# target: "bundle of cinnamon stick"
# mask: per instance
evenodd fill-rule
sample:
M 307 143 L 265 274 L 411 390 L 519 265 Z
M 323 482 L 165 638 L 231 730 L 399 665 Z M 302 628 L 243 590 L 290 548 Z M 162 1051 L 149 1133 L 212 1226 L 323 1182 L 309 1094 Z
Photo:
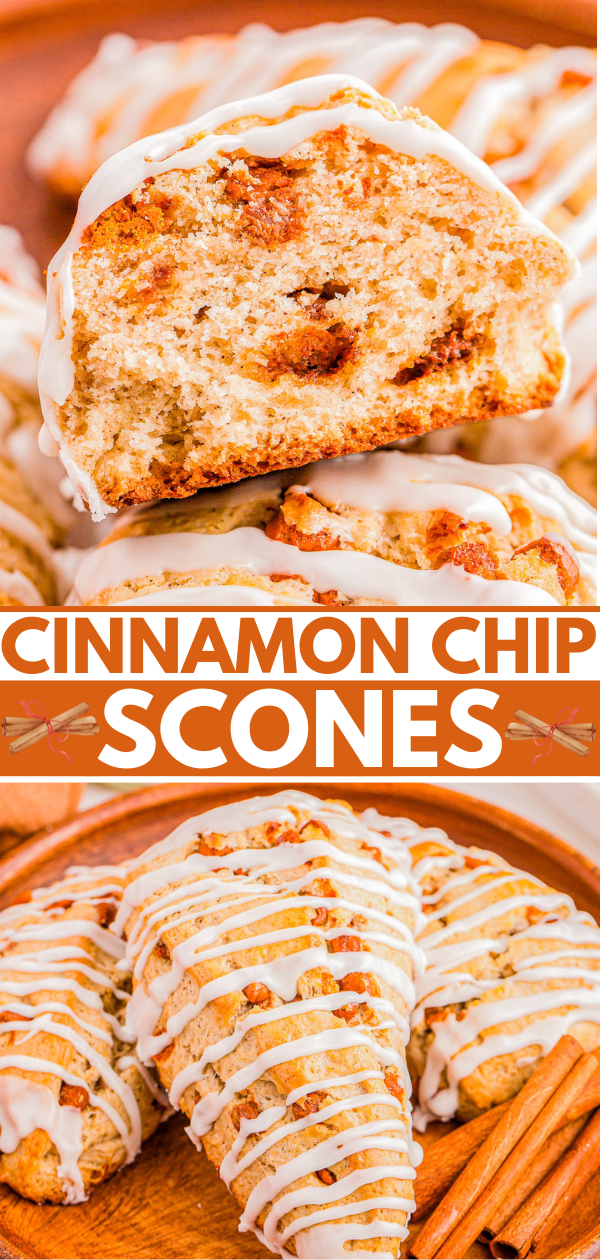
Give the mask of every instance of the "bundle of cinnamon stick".
M 540 736 L 545 741 L 549 736 L 561 746 L 583 757 L 589 755 L 589 749 L 585 747 L 585 742 L 595 742 L 596 728 L 594 723 L 572 723 L 551 725 L 528 714 L 521 710 L 517 710 L 514 715 L 517 720 L 509 723 L 504 734 L 505 739 L 514 740 L 533 739 Z
M 546 1244 L 560 1217 L 600 1167 L 600 1050 L 586 1055 L 577 1039 L 565 1035 L 547 1056 L 517 1096 L 445 1136 L 426 1153 L 415 1184 L 416 1208 L 412 1220 L 419 1220 L 433 1213 L 409 1249 L 409 1256 L 423 1260 L 464 1257 L 477 1238 L 487 1242 L 494 1258 L 547 1257 Z
M 10 740 L 9 752 L 16 754 L 33 745 L 53 732 L 90 736 L 99 733 L 99 726 L 93 716 L 83 716 L 88 714 L 89 704 L 83 702 L 47 721 L 37 717 L 2 717 L 2 735 Z

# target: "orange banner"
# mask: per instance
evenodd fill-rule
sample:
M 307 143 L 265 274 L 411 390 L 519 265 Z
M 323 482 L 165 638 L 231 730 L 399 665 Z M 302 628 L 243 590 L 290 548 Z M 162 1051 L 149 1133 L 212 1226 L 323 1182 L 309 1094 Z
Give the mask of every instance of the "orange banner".
M 229 776 L 304 777 L 466 775 L 521 777 L 599 776 L 598 745 L 590 732 L 581 739 L 581 724 L 592 726 L 600 709 L 600 683 L 580 680 L 452 681 L 340 681 L 258 682 L 219 679 L 208 684 L 176 681 L 43 681 L 30 679 L 2 684 L 3 737 L 0 743 L 0 777 L 113 778 L 124 771 L 145 776 L 215 778 Z M 505 736 L 517 713 L 524 713 L 550 728 L 556 723 L 576 723 L 576 739 L 566 747 L 554 729 L 531 738 Z M 71 730 L 61 725 L 54 731 L 43 722 L 77 709 Z M 37 733 L 22 725 L 29 713 L 39 720 Z M 7 718 L 21 720 L 17 729 Z M 87 727 L 98 733 L 81 733 Z

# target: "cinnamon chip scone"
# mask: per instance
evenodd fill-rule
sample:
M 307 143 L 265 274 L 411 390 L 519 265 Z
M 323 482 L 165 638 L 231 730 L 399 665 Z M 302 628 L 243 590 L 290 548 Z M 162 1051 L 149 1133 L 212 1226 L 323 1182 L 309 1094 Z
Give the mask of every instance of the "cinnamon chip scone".
M 595 602 L 596 512 L 551 473 L 524 465 L 486 467 L 454 456 L 436 457 L 388 450 L 317 463 L 299 471 L 256 478 L 219 491 L 203 491 L 181 503 L 168 502 L 124 512 L 104 543 L 82 561 L 69 602 L 87 604 L 206 604 L 445 605 L 586 604 Z
M 0 454 L 0 607 L 9 606 L 53 604 L 64 594 L 62 577 L 57 566 L 56 547 L 64 541 L 64 531 L 54 516 L 29 486 L 20 470 Z
M 381 827 L 403 841 L 413 857 L 413 874 L 421 890 L 426 925 L 418 938 L 426 953 L 427 969 L 417 982 L 417 1002 L 412 1015 L 408 1058 L 418 1100 L 414 1123 L 421 1129 L 430 1119 L 469 1119 L 517 1094 L 544 1054 L 568 1031 L 589 1050 L 600 1045 L 600 928 L 588 913 L 578 911 L 570 897 L 551 888 L 527 872 L 512 867 L 495 853 L 456 845 L 439 829 L 421 830 L 406 820 L 378 818 L 372 810 L 363 816 L 372 828 Z
M 119 966 L 125 946 L 110 929 L 123 888 L 124 870 L 112 867 L 75 867 L 59 882 L 20 898 L 18 903 L 0 912 L 0 1180 L 24 1197 L 38 1202 L 80 1203 L 96 1185 L 136 1157 L 142 1140 L 155 1130 L 167 1106 L 165 1095 L 133 1051 L 131 1034 L 124 1027 L 128 999 L 127 980 Z
M 359 79 L 339 75 L 308 79 L 211 113 L 114 156 L 94 175 L 82 195 L 73 231 L 49 267 L 49 318 L 41 356 L 40 383 L 44 416 L 70 477 L 98 520 L 121 505 L 192 494 L 196 489 L 328 456 L 377 447 L 394 438 L 551 404 L 566 367 L 555 300 L 574 270 L 574 258 L 462 144 L 413 109 L 398 110 Z
M 596 235 L 595 180 L 596 53 L 592 49 L 574 46 L 553 48 L 538 45 L 528 50 L 479 38 L 470 30 L 452 23 L 429 27 L 412 22 L 396 25 L 373 17 L 344 23 L 328 23 L 280 34 L 263 25 L 252 25 L 233 37 L 190 37 L 178 42 L 151 43 L 120 35 L 107 36 L 91 64 L 76 78 L 64 100 L 54 109 L 29 152 L 32 169 L 60 191 L 76 197 L 93 172 L 109 156 L 137 139 L 193 118 L 218 105 L 310 75 L 336 72 L 358 74 L 400 107 L 416 106 L 487 162 L 525 204 L 571 246 L 582 262 L 582 272 L 564 294 L 565 342 L 572 361 L 572 376 L 562 402 L 536 420 L 501 419 L 483 426 L 477 435 L 483 461 L 504 462 L 521 459 L 560 471 L 560 463 L 593 435 L 596 426 L 595 241 Z M 473 441 L 473 433 L 458 429 L 447 435 L 456 451 Z
M 403 1051 L 421 956 L 413 941 L 420 914 L 408 867 L 408 851 L 368 828 L 344 802 L 324 801 L 293 790 L 217 808 L 187 822 L 133 863 L 116 924 L 124 931 L 135 984 L 128 1017 L 142 1060 L 154 1062 L 172 1103 L 189 1117 L 189 1137 L 212 1160 L 242 1209 L 241 1230 L 252 1230 L 272 1251 L 306 1258 L 354 1253 L 397 1255 L 412 1205 L 415 1155 L 411 1140 L 409 1087 Z

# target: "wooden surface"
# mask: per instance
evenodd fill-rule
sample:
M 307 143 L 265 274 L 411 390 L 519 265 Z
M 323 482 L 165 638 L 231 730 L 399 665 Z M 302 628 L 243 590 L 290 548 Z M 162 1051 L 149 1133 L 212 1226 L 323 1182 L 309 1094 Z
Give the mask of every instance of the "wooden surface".
M 268 1255 L 251 1235 L 238 1233 L 235 1207 L 213 1168 L 192 1147 L 183 1130 L 183 1119 L 175 1115 L 149 1140 L 137 1162 L 100 1187 L 88 1203 L 69 1208 L 34 1205 L 21 1200 L 5 1187 L 0 1187 L 0 1257 L 43 1257 L 47 1260 L 107 1260 L 159 1260 L 164 1257 L 234 1260 Z M 186 785 L 163 784 L 108 802 L 26 843 L 0 861 L 0 905 L 11 901 L 18 892 L 57 877 L 73 862 L 119 861 L 135 855 L 164 836 L 187 817 L 231 800 L 268 792 L 249 785 Z M 488 847 L 572 895 L 579 906 L 600 917 L 600 870 L 570 848 L 537 827 L 491 805 L 444 789 L 421 784 L 380 785 L 371 784 L 302 785 L 307 792 L 347 799 L 356 809 L 374 805 L 383 813 L 408 816 L 422 824 L 442 826 L 456 841 Z M 600 1175 L 565 1216 L 549 1245 L 549 1255 L 587 1260 L 600 1256 Z M 486 1257 L 488 1252 L 476 1244 L 469 1256 Z M 444 1126 L 432 1126 L 425 1141 L 446 1130 Z
M 359 0 L 306 0 L 301 9 L 282 0 L 228 0 L 227 4 L 214 0 L 114 0 L 62 0 L 0 0 L 0 152 L 0 222 L 19 227 L 30 250 L 44 268 L 70 229 L 72 211 L 40 187 L 26 171 L 23 158 L 26 147 L 75 74 L 92 58 L 102 37 L 115 30 L 153 39 L 176 38 L 192 33 L 235 32 L 250 21 L 263 21 L 280 30 L 333 19 L 340 20 L 370 15 L 397 21 L 418 20 L 427 23 L 454 21 L 466 23 L 484 37 L 503 40 L 526 46 L 543 41 L 554 45 L 595 42 L 595 0 L 502 0 L 474 5 L 467 0 Z

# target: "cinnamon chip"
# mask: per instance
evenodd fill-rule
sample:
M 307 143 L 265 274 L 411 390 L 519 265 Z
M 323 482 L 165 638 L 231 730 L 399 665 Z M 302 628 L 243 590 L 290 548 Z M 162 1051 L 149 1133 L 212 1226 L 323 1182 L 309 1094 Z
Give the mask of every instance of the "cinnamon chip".
M 82 1111 L 86 1108 L 89 1102 L 89 1092 L 83 1087 L 62 1082 L 59 1094 L 59 1105 L 64 1106 L 70 1106 Z

